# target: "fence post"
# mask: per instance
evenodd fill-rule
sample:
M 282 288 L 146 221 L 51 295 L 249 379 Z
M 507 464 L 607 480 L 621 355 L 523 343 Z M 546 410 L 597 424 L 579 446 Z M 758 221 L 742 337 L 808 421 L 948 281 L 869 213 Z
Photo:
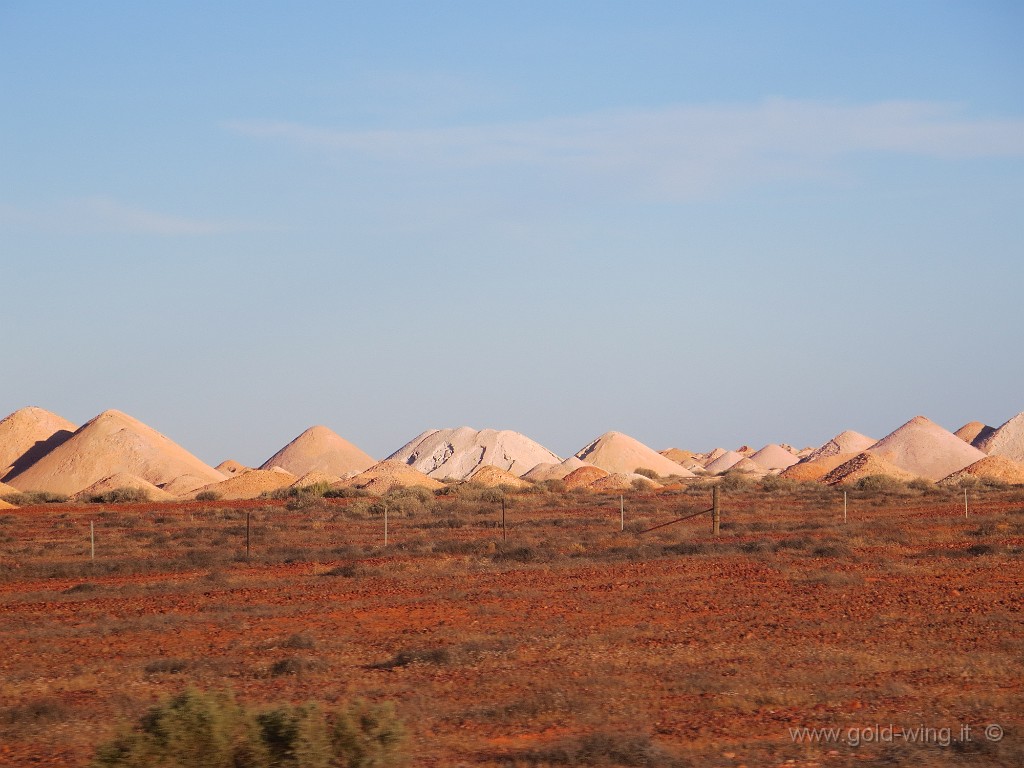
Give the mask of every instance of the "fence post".
M 249 561 L 251 554 L 251 512 L 247 511 L 246 516 L 246 560 Z
M 720 490 L 718 485 L 713 486 L 713 504 L 712 509 L 713 531 L 713 535 L 718 536 L 720 533 Z
M 968 516 L 968 492 L 967 488 L 964 488 L 964 500 L 965 516 L 965 520 Z
M 506 518 L 506 501 L 504 495 L 502 497 L 502 512 L 501 517 L 502 533 L 503 541 L 507 541 Z
M 94 522 L 90 519 L 90 558 L 94 563 L 95 557 L 95 543 L 94 526 Z
M 620 494 L 620 531 L 624 531 L 624 500 L 623 495 Z

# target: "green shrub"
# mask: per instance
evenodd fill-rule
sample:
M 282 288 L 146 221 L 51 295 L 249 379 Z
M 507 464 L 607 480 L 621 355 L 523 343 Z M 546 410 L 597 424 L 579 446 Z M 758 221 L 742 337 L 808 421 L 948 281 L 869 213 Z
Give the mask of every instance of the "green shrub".
M 143 489 L 128 487 L 119 487 L 103 493 L 92 495 L 88 498 L 91 503 L 108 504 L 133 503 L 139 503 L 148 502 L 150 499 L 148 492 Z
M 907 483 L 887 475 L 876 474 L 864 477 L 860 479 L 855 483 L 854 488 L 859 491 L 879 493 L 905 493 L 907 490 Z
M 197 494 L 195 498 L 198 501 L 216 501 L 221 499 L 221 495 L 218 491 L 211 490 L 202 491 Z
M 260 713 L 239 705 L 229 693 L 206 693 L 191 689 L 156 706 L 141 718 L 135 727 L 122 733 L 98 749 L 93 762 L 94 768 L 192 768 L 197 765 L 206 768 L 328 768 L 337 764 L 354 768 L 380 768 L 405 765 L 405 731 L 390 704 L 372 705 L 358 700 L 345 708 L 325 710 L 312 703 L 295 706 L 286 704 Z
M 640 475 L 649 479 L 654 480 L 660 479 L 658 473 L 653 470 L 643 467 L 638 467 L 634 470 L 634 474 Z
M 22 493 L 9 494 L 1 498 L 14 505 L 21 507 L 45 504 L 64 503 L 68 501 L 68 496 L 64 494 L 45 492 L 26 492 Z

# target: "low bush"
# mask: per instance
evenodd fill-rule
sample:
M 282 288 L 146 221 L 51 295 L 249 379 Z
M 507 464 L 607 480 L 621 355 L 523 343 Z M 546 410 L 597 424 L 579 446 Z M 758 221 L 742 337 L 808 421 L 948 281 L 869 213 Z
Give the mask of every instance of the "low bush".
M 45 492 L 26 492 L 10 494 L 1 497 L 6 501 L 18 507 L 33 506 L 37 505 L 63 503 L 67 502 L 69 497 L 64 494 Z
M 216 501 L 221 499 L 221 495 L 219 492 L 211 490 L 207 490 L 198 493 L 195 498 L 198 501 Z
M 343 708 L 323 709 L 312 702 L 296 706 L 287 704 L 261 712 L 239 705 L 229 693 L 206 693 L 191 689 L 154 707 L 140 719 L 134 728 L 124 732 L 99 748 L 93 762 L 94 768 L 151 768 L 157 766 L 168 768 L 203 766 L 207 768 L 311 768 L 315 766 L 343 765 L 358 768 L 405 765 L 405 730 L 390 704 L 372 705 L 357 701 Z
M 102 504 L 141 503 L 148 502 L 150 499 L 149 493 L 143 489 L 128 487 L 120 487 L 99 494 L 91 495 L 88 502 Z
M 640 475 L 655 481 L 659 480 L 659 474 L 653 470 L 643 467 L 638 467 L 634 470 L 634 474 Z

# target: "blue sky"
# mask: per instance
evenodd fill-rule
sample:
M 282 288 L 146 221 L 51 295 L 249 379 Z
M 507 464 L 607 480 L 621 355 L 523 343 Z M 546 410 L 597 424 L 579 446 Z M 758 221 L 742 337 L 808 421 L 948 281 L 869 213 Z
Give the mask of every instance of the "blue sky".
M 656 448 L 820 443 L 847 427 L 880 437 L 919 412 L 952 429 L 973 418 L 997 425 L 1024 408 L 1020 287 L 1024 282 L 1024 11 L 1018 2 L 432 3 L 35 3 L 16 0 L 0 5 L 0 328 L 6 372 L 0 381 L 0 412 L 36 403 L 79 423 L 112 406 L 136 415 L 209 461 L 260 462 L 312 423 L 323 423 L 380 458 L 428 427 L 515 428 L 566 456 L 609 428 L 626 432 Z

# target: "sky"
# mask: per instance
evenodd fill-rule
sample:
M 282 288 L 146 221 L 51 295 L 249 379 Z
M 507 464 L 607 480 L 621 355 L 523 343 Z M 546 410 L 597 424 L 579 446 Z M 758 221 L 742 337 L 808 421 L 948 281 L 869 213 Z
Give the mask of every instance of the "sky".
M 997 426 L 1024 409 L 1021 296 L 1024 272 L 1024 7 L 1019 2 L 608 2 L 601 0 L 550 2 L 32 2 L 0 2 L 0 415 L 35 404 L 80 424 L 109 407 L 131 413 L 214 465 L 227 457 L 257 465 L 310 425 L 322 423 L 380 459 L 426 429 L 462 426 L 518 430 L 565 457 L 608 430 L 622 431 L 657 449 L 820 444 L 845 428 L 880 437 L 920 413 L 953 430 L 974 418 Z

